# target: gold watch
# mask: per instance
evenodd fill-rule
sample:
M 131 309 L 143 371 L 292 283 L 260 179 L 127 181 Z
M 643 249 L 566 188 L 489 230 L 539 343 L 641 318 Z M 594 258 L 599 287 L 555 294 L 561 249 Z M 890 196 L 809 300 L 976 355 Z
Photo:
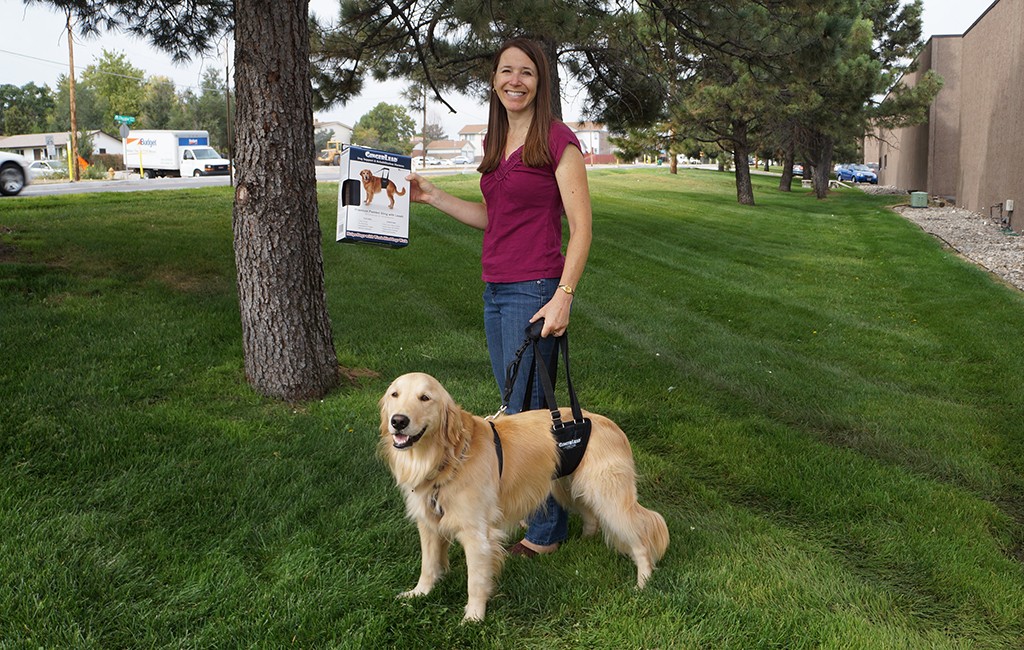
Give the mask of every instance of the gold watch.
M 558 286 L 558 290 L 559 289 L 570 295 L 574 295 L 575 289 L 571 286 L 567 284 L 563 284 Z

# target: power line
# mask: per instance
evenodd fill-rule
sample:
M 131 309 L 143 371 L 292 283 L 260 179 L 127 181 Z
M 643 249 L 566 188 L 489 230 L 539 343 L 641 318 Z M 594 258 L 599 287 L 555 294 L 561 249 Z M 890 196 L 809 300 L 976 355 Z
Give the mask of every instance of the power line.
M 158 79 L 164 75 L 151 75 L 147 77 L 139 77 L 115 73 L 102 70 L 96 67 L 94 72 L 98 74 L 138 81 L 146 84 L 151 83 L 167 83 L 177 88 L 203 91 L 204 87 L 200 85 L 185 84 L 178 86 L 172 79 Z M 69 67 L 67 62 L 59 62 L 8 50 L 0 48 L 0 53 L 6 54 L 32 60 L 57 66 L 63 70 L 67 71 Z M 228 80 L 225 80 L 225 85 L 227 85 Z

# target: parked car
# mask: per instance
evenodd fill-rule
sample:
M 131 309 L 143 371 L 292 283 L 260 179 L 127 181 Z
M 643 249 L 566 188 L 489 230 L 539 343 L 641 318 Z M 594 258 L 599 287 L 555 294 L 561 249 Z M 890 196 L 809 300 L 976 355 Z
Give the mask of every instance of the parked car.
M 63 176 L 67 176 L 68 172 L 66 165 L 60 161 L 52 160 L 37 160 L 29 163 L 29 175 L 34 180 L 39 178 Z
M 877 175 L 866 165 L 858 164 L 841 167 L 836 173 L 837 179 L 841 181 L 851 181 L 857 183 L 866 183 L 877 184 Z
M 800 163 L 795 163 L 793 166 L 793 175 L 803 175 L 804 171 L 804 166 Z
M 451 159 L 451 163 L 459 165 L 462 164 L 469 164 L 474 161 L 464 155 L 460 154 Z
M 427 156 L 422 159 L 426 166 L 431 166 L 443 164 L 441 160 L 433 156 Z
M 30 183 L 29 163 L 24 157 L 13 153 L 0 152 L 0 195 L 11 196 L 19 194 L 25 186 Z

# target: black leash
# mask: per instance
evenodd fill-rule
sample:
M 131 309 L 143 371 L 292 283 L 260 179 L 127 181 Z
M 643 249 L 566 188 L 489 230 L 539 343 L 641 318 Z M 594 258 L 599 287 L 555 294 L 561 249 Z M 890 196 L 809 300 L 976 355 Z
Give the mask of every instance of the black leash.
M 493 421 L 489 419 L 489 422 L 493 432 L 494 443 L 498 461 L 499 479 L 501 478 L 503 469 L 503 454 L 501 441 L 497 430 Z
M 591 421 L 583 417 L 581 408 L 573 386 L 569 369 L 568 338 L 565 333 L 555 338 L 555 348 L 552 353 L 551 362 L 552 371 L 557 367 L 558 353 L 560 349 L 564 362 L 573 422 L 563 422 L 554 394 L 554 379 L 545 362 L 539 346 L 544 319 L 540 319 L 526 328 L 527 337 L 516 353 L 506 372 L 506 383 L 501 407 L 495 415 L 489 417 L 499 451 L 499 468 L 500 464 L 500 445 L 493 419 L 507 411 L 524 352 L 532 347 L 534 359 L 526 385 L 524 400 L 524 410 L 529 409 L 534 376 L 538 375 L 544 394 L 546 407 L 551 411 L 552 423 L 551 431 L 558 445 L 561 458 L 557 478 L 567 476 L 575 471 L 582 459 L 590 437 Z

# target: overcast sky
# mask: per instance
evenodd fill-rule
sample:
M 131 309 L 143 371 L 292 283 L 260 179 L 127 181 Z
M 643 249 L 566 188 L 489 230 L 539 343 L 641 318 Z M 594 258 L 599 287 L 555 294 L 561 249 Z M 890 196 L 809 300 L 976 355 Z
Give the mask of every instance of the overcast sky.
M 64 36 L 64 15 L 36 4 L 26 8 L 21 0 L 0 0 L 0 82 L 21 86 L 31 82 L 55 87 L 58 76 L 68 71 L 67 45 Z M 167 56 L 141 42 L 120 34 L 75 41 L 76 70 L 81 69 L 99 60 L 104 49 L 127 54 L 133 65 L 145 71 L 146 75 L 163 75 L 171 78 L 179 90 L 189 86 L 198 90 L 204 67 L 213 66 L 223 73 L 225 60 L 213 58 L 199 59 L 186 66 L 174 65 Z M 964 33 L 993 2 L 989 0 L 924 0 L 924 36 Z M 365 113 L 380 102 L 401 103 L 398 96 L 405 84 L 401 82 L 376 83 L 371 80 L 362 95 L 343 106 L 339 106 L 317 115 L 320 120 L 338 120 L 351 126 Z M 486 124 L 487 110 L 472 99 L 455 97 L 447 99 L 459 112 L 452 116 L 443 105 L 437 104 L 428 108 L 428 121 L 441 122 L 452 137 L 466 124 Z M 310 0 L 310 9 L 322 18 L 335 18 L 339 0 Z M 579 118 L 579 111 L 573 97 L 567 97 L 564 117 L 569 120 Z

